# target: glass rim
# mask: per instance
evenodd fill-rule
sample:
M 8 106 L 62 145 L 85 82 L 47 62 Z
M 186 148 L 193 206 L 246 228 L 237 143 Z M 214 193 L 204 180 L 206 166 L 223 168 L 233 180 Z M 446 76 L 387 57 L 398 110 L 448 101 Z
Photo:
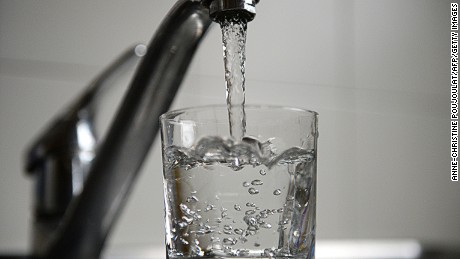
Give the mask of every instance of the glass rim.
M 178 115 L 182 114 L 186 112 L 194 111 L 207 110 L 211 108 L 227 109 L 227 105 L 217 104 L 211 104 L 213 105 L 194 106 L 186 107 L 172 110 L 168 111 L 160 116 L 159 119 L 162 121 L 166 121 L 173 120 Z M 277 105 L 252 104 L 251 104 L 244 104 L 245 111 L 247 109 L 270 110 L 283 110 L 287 111 L 300 112 L 312 115 L 315 118 L 319 116 L 319 113 L 315 111 L 307 109 L 296 107 Z

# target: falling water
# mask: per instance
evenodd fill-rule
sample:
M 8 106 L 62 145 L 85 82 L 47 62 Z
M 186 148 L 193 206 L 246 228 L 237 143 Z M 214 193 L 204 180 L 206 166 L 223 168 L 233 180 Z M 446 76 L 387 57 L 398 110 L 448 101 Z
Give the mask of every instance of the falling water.
M 220 23 L 222 31 L 224 64 L 225 70 L 226 93 L 228 112 L 229 116 L 230 132 L 231 136 L 237 140 L 241 140 L 245 133 L 246 120 L 244 108 L 245 100 L 245 50 L 246 36 L 247 22 L 237 16 L 233 16 L 223 20 Z

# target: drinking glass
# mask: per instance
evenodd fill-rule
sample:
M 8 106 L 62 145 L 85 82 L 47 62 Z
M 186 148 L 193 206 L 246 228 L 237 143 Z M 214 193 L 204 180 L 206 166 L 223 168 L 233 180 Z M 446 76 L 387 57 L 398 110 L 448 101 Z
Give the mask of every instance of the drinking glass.
M 166 244 L 167 258 L 314 258 L 316 214 L 316 195 L 317 127 L 318 113 L 311 111 L 294 108 L 267 106 L 245 106 L 243 116 L 244 137 L 236 139 L 230 135 L 229 114 L 226 106 L 208 106 L 170 111 L 160 117 L 163 159 Z

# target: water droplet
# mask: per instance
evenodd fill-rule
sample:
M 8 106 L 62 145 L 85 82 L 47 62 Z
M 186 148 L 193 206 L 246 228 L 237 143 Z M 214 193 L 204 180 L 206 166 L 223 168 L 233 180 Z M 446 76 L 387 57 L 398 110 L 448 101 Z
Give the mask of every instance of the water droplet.
M 237 204 L 236 205 L 235 203 L 234 208 L 236 211 L 241 211 L 241 206 Z
M 260 191 L 256 189 L 251 187 L 251 188 L 248 189 L 248 192 L 253 195 L 256 194 L 260 193 L 258 192 Z
M 257 180 L 254 180 L 250 183 L 255 186 L 262 185 L 263 185 L 263 182 L 261 180 L 255 179 Z
M 281 190 L 279 189 L 277 189 L 272 193 L 277 196 L 281 194 Z
M 261 174 L 259 175 L 266 175 L 266 170 L 265 169 L 261 169 L 259 173 Z
M 250 183 L 246 181 L 244 182 L 243 183 L 243 187 L 249 187 L 250 185 Z

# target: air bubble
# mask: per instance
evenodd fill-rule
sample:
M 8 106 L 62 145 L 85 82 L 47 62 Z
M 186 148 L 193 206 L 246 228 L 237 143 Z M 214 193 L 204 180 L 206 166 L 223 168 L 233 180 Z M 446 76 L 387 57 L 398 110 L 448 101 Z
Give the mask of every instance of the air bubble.
M 197 236 L 201 236 L 205 234 L 205 231 L 201 230 L 199 230 L 195 231 L 195 232 Z
M 236 252 L 236 256 L 245 257 L 243 256 L 249 255 L 250 251 L 246 249 L 240 249 L 242 250 L 237 250 Z
M 256 226 L 257 224 L 257 219 L 251 216 L 245 216 L 243 219 L 249 227 L 250 226 Z
M 289 220 L 287 219 L 285 219 L 279 222 L 279 224 L 280 226 L 288 224 Z
M 275 254 L 273 250 L 272 249 L 268 249 L 268 248 L 264 250 L 264 255 L 270 258 L 274 257 Z
M 194 196 L 190 196 L 186 198 L 186 202 L 190 203 L 191 202 L 198 202 L 199 201 L 197 197 L 193 195 Z
M 223 207 L 221 209 L 221 217 L 223 218 L 227 217 L 228 213 L 227 214 L 227 209 Z
M 263 185 L 263 182 L 261 180 L 255 179 L 257 180 L 254 180 L 250 183 L 255 186 Z
M 234 228 L 232 226 L 228 225 L 224 225 L 224 230 L 231 230 Z
M 257 234 L 257 228 L 253 227 L 248 227 L 247 232 L 247 234 L 253 236 Z
M 193 222 L 193 218 L 189 218 L 185 216 L 183 216 L 182 219 L 189 225 Z
M 228 245 L 235 245 L 237 242 L 237 240 L 233 238 L 224 238 L 223 240 L 223 244 Z
M 239 228 L 238 228 L 234 230 L 234 233 L 238 235 L 240 235 L 244 233 L 243 229 Z
M 178 224 L 179 228 L 184 228 L 189 224 L 185 221 L 180 222 Z
M 244 213 L 247 215 L 252 215 L 256 213 L 256 211 L 254 210 L 248 210 Z
M 272 225 L 268 223 L 264 223 L 260 225 L 260 227 L 268 229 L 272 228 Z
M 248 192 L 253 195 L 256 194 L 260 193 L 258 192 L 260 191 L 256 189 L 251 187 L 251 188 L 248 189 Z

